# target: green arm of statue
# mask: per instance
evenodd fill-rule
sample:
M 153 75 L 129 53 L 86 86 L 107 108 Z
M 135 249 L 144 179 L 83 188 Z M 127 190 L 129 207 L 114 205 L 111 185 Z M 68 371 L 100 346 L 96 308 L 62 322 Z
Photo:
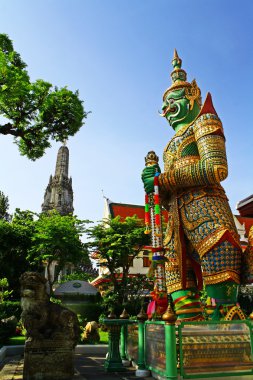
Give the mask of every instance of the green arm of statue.
M 152 193 L 154 190 L 154 179 L 156 172 L 161 173 L 161 169 L 160 169 L 159 165 L 151 165 L 153 166 L 148 166 L 143 170 L 142 175 L 141 177 L 144 185 L 145 192 L 148 194 Z

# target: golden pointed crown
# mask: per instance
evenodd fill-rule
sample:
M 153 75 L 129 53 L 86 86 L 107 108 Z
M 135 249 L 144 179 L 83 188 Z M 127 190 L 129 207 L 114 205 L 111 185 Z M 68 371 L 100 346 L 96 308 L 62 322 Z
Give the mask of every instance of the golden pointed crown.
M 182 62 L 183 61 L 179 58 L 176 48 L 174 51 L 174 55 L 172 61 L 173 70 L 171 74 L 172 84 L 165 92 L 163 96 L 164 101 L 168 94 L 169 93 L 176 90 L 184 88 L 185 90 L 185 94 L 186 98 L 191 101 L 190 102 L 190 103 L 192 107 L 195 100 L 198 102 L 199 106 L 201 106 L 201 92 L 197 85 L 195 78 L 191 83 L 187 82 L 187 73 L 181 68 Z

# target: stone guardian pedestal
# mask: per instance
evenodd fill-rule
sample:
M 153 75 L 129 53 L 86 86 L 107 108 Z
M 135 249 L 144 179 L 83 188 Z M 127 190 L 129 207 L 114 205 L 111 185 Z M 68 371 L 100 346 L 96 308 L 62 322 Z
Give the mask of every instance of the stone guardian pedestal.
M 46 340 L 38 340 L 33 341 L 27 340 L 25 344 L 23 377 L 23 380 L 71 380 L 74 375 L 74 353 L 73 344 L 62 340 L 44 339 Z

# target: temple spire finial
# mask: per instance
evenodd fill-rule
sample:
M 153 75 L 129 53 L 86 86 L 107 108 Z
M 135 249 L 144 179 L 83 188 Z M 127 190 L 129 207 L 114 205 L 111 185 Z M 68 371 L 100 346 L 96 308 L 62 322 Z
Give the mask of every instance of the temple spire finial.
M 178 59 L 179 58 L 178 55 L 176 48 L 174 50 L 174 54 L 173 59 Z
M 176 49 L 174 49 L 174 53 L 172 61 L 172 67 L 173 65 L 174 69 L 179 68 L 181 68 L 182 62 L 181 58 L 179 58 L 178 54 Z

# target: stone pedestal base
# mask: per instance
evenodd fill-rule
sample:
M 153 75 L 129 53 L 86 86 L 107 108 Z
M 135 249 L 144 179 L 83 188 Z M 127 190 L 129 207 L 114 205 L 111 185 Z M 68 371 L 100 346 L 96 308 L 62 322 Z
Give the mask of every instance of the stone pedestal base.
M 24 360 L 23 380 L 71 380 L 74 374 L 74 353 L 73 344 L 70 345 L 68 342 L 61 340 L 56 340 L 46 339 L 42 341 L 27 341 L 25 345 Z

